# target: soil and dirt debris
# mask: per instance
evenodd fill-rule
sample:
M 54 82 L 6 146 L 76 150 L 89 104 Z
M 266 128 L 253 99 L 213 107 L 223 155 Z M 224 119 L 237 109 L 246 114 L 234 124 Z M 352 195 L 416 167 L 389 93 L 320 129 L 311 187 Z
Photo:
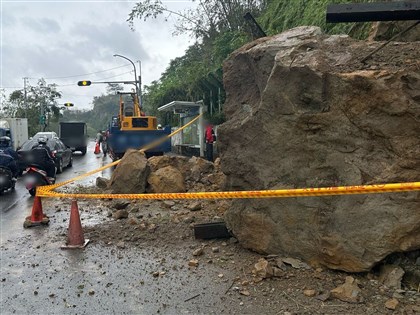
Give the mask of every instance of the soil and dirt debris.
M 249 314 L 257 312 L 268 314 L 386 314 L 395 311 L 402 314 L 415 314 L 420 311 L 419 275 L 414 272 L 414 277 L 405 277 L 405 270 L 420 269 L 416 264 L 419 252 L 391 256 L 368 273 L 351 274 L 320 268 L 314 268 L 302 261 L 293 257 L 274 255 L 263 255 L 244 249 L 235 238 L 207 241 L 194 239 L 194 224 L 224 221 L 225 214 L 231 206 L 231 201 L 227 200 L 110 200 L 79 200 L 79 208 L 82 212 L 85 236 L 94 244 L 109 249 L 119 259 L 123 259 L 126 252 L 149 252 L 160 264 L 149 272 L 149 276 L 154 279 L 176 277 L 181 274 L 186 278 L 182 285 L 192 285 L 188 280 L 191 274 L 200 278 L 211 273 L 211 283 L 205 284 L 213 287 L 216 282 L 223 288 L 218 294 L 227 313 L 238 312 Z M 182 157 L 167 156 L 153 158 L 148 162 L 152 177 L 157 170 L 172 167 L 181 173 L 185 181 L 182 185 L 190 191 L 223 190 L 226 179 L 220 168 L 220 160 L 213 164 L 198 158 L 189 159 Z M 97 181 L 99 187 L 89 187 L 89 193 L 103 192 L 104 183 L 110 184 L 105 178 Z M 184 300 L 191 301 L 203 296 L 206 292 L 197 292 Z M 96 216 L 95 225 L 89 223 Z M 82 191 L 83 187 L 76 189 Z
M 70 252 L 68 257 L 57 249 L 65 241 L 67 233 L 69 203 L 66 199 L 58 200 L 52 199 L 44 201 L 44 208 L 51 219 L 47 240 L 40 240 L 36 229 L 34 234 L 1 247 L 5 263 L 2 273 L 2 280 L 9 289 L 1 299 L 6 311 L 24 312 L 27 296 L 31 295 L 31 305 L 38 305 L 37 309 L 68 314 L 75 312 L 84 314 L 111 313 L 117 311 L 123 314 L 155 313 L 170 314 L 190 313 L 199 314 L 301 314 L 419 314 L 420 296 L 418 278 L 406 278 L 406 270 L 419 270 L 418 259 L 419 253 L 393 255 L 369 273 L 352 274 L 320 268 L 313 268 L 304 262 L 293 257 L 274 255 L 262 255 L 243 248 L 234 237 L 226 239 L 195 240 L 193 229 L 195 224 L 222 221 L 232 202 L 227 200 L 79 200 L 78 204 L 85 236 L 91 242 L 85 250 L 78 253 Z M 195 184 L 220 175 L 216 168 L 194 179 L 188 176 L 187 187 L 193 188 Z M 78 186 L 73 191 L 89 193 L 102 192 L 103 188 Z M 19 272 L 15 269 L 17 255 L 27 268 Z M 41 252 L 43 259 L 38 260 Z
M 417 314 L 420 310 L 420 294 L 418 289 L 406 283 L 403 277 L 397 279 L 397 284 L 390 285 L 389 274 L 401 274 L 394 271 L 395 266 L 376 269 L 369 273 L 348 275 L 350 274 L 318 268 L 314 269 L 298 259 L 273 255 L 263 256 L 242 248 L 235 238 L 205 241 L 193 239 L 193 224 L 223 220 L 225 212 L 229 206 L 229 201 L 200 201 L 200 210 L 191 211 L 188 207 L 196 201 L 183 202 L 175 200 L 171 202 L 155 200 L 127 201 L 115 200 L 80 200 L 79 204 L 85 236 L 92 241 L 85 253 L 94 258 L 96 254 L 88 248 L 98 248 L 109 256 L 106 263 L 97 262 L 104 272 L 108 272 L 104 265 L 114 263 L 122 270 L 140 260 L 152 260 L 157 263 L 146 264 L 140 280 L 134 273 L 131 277 L 138 282 L 137 286 L 150 290 L 147 284 L 151 281 L 170 281 L 164 286 L 156 283 L 157 287 L 152 288 L 157 294 L 168 289 L 167 285 L 183 290 L 183 287 L 195 288 L 183 303 L 192 302 L 197 311 L 197 303 L 205 303 L 208 308 L 201 308 L 199 313 L 232 313 L 253 314 L 258 313 L 275 314 L 391 314 L 394 310 L 400 314 Z M 109 281 L 102 281 L 103 291 L 111 293 L 119 286 Z M 67 220 L 63 219 L 61 231 L 52 241 L 65 240 Z M 153 302 L 159 304 L 160 312 L 169 313 L 171 303 L 163 300 Z M 79 294 L 96 295 L 99 287 L 78 289 Z M 402 256 L 391 260 L 404 266 L 403 259 L 408 260 L 414 265 L 413 259 Z M 63 214 L 62 206 L 56 205 L 52 216 L 54 226 L 55 215 Z M 212 297 L 208 296 L 209 287 L 218 288 Z M 116 218 L 115 214 L 122 211 L 129 215 Z M 130 298 L 131 292 L 126 292 L 126 299 Z M 220 304 L 222 309 L 217 308 L 214 304 Z M 131 285 L 128 277 L 126 285 Z
M 151 279 L 176 278 L 182 274 L 183 286 L 193 285 L 190 275 L 201 279 L 210 273 L 211 282 L 203 284 L 205 287 L 219 285 L 218 297 L 226 313 L 240 312 L 246 314 L 258 312 L 268 314 L 384 314 L 396 311 L 402 314 L 415 314 L 420 311 L 420 289 L 404 278 L 404 267 L 409 266 L 416 266 L 416 252 L 409 257 L 404 255 L 392 257 L 369 273 L 359 274 L 350 274 L 319 268 L 313 268 L 304 262 L 292 257 L 273 255 L 261 255 L 243 248 L 235 238 L 205 241 L 194 239 L 194 224 L 224 221 L 224 215 L 231 205 L 231 201 L 225 200 L 79 200 L 79 208 L 82 214 L 85 236 L 91 240 L 92 245 L 107 248 L 120 260 L 125 258 L 127 253 L 148 252 L 159 264 L 147 273 Z M 197 189 L 197 184 L 202 189 L 223 189 L 214 183 L 209 187 L 208 177 L 221 177 L 220 167 L 209 167 L 208 163 L 200 161 L 205 167 L 205 172 L 200 173 L 194 177 L 187 173 L 186 187 L 192 190 Z M 170 157 L 171 165 L 178 165 L 178 170 L 182 168 L 184 158 Z M 197 291 L 185 300 L 192 301 L 206 295 L 205 291 Z M 102 188 L 89 187 L 89 192 L 102 192 Z M 161 164 L 162 168 L 167 166 L 169 159 L 165 158 Z M 66 235 L 63 229 L 62 236 Z

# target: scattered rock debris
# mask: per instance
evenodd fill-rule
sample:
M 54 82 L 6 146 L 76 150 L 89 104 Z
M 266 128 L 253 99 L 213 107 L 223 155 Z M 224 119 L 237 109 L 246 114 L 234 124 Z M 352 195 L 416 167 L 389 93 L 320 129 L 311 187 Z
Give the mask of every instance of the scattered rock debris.
M 124 210 L 117 210 L 113 215 L 114 219 L 117 220 L 128 218 L 128 211 Z
M 192 255 L 195 256 L 199 256 L 203 255 L 204 251 L 204 248 L 200 247 L 202 248 L 199 248 L 193 251 Z
M 401 282 L 403 278 L 405 271 L 400 267 L 396 265 L 384 265 L 381 267 L 379 279 L 380 283 L 381 283 L 389 288 L 396 289 L 401 289 Z
M 196 211 L 201 210 L 202 207 L 201 204 L 202 203 L 196 202 L 193 203 L 188 206 L 188 209 L 191 211 Z
M 193 259 L 188 262 L 188 266 L 193 267 L 198 267 L 199 263 L 200 262 L 196 259 Z
M 396 309 L 399 303 L 399 301 L 397 299 L 393 298 L 391 299 L 390 299 L 385 302 L 385 306 L 387 309 L 394 310 Z
M 277 263 L 277 261 L 269 261 L 263 258 L 260 258 L 256 264 L 255 263 L 253 273 L 257 280 L 257 281 L 261 281 L 262 279 L 274 277 L 278 277 L 282 276 L 283 272 L 281 268 Z
M 314 297 L 316 294 L 316 290 L 311 289 L 307 289 L 303 291 L 304 295 L 310 297 Z
M 353 277 L 349 276 L 347 276 L 345 280 L 345 283 L 331 290 L 331 296 L 342 301 L 352 303 L 357 303 L 361 301 L 360 296 L 361 290 L 357 284 L 357 282 Z

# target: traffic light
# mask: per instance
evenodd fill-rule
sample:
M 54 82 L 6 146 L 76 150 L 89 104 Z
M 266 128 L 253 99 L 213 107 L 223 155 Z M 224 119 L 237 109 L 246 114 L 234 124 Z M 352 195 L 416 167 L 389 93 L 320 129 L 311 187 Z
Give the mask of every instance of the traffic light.
M 68 107 L 72 107 L 75 105 L 72 103 L 68 102 L 63 104 L 65 105 L 64 106 Z
M 91 81 L 78 81 L 78 86 L 89 86 L 93 83 Z
M 39 124 L 41 125 L 45 125 L 46 120 L 46 116 L 44 115 L 40 115 L 39 120 Z

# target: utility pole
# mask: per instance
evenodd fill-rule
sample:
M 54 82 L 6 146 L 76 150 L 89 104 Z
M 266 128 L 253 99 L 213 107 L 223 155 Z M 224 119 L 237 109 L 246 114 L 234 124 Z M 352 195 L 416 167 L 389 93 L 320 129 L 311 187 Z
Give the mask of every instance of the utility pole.
M 137 98 L 139 105 L 141 111 L 141 106 L 139 96 L 139 92 L 138 79 L 136 69 L 136 67 L 133 61 L 130 59 L 122 55 L 118 54 L 114 54 L 113 56 L 115 57 L 119 57 L 124 59 L 130 62 L 132 65 L 134 69 L 134 76 L 135 80 L 134 80 L 136 91 Z
M 24 82 L 24 103 L 25 113 L 25 117 L 26 119 L 28 115 L 27 110 L 28 112 L 27 96 L 27 88 L 26 90 L 27 84 L 27 79 L 29 78 L 25 77 L 23 78 Z
M 142 101 L 142 85 L 141 87 L 142 81 L 142 76 L 141 72 L 142 72 L 141 62 L 140 60 L 136 61 L 139 63 L 139 74 L 138 78 L 139 94 L 140 104 L 141 108 L 143 104 Z
M 220 115 L 221 112 L 221 89 L 219 85 L 218 90 L 218 109 Z
M 46 118 L 45 116 L 44 105 L 42 101 L 40 103 L 40 124 L 41 128 L 40 130 L 41 132 L 45 131 L 45 126 Z

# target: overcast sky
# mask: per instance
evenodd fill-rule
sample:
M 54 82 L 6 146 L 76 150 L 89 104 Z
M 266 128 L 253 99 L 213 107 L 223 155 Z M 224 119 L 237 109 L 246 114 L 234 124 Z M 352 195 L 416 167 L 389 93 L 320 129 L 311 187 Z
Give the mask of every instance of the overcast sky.
M 6 92 L 10 92 L 23 86 L 23 77 L 29 77 L 30 84 L 35 85 L 38 78 L 47 78 L 47 83 L 56 83 L 63 94 L 61 102 L 73 102 L 77 108 L 90 108 L 93 97 L 105 92 L 106 85 L 96 85 L 89 87 L 77 87 L 76 82 L 83 79 L 95 81 L 106 80 L 132 80 L 134 76 L 131 72 L 132 66 L 125 60 L 113 57 L 115 53 L 125 55 L 134 61 L 141 60 L 143 85 L 159 78 L 171 59 L 182 55 L 187 47 L 194 41 L 186 35 L 172 37 L 174 18 L 170 17 L 166 23 L 163 16 L 156 20 L 136 21 L 134 33 L 130 28 L 126 19 L 136 1 L 103 1 L 73 0 L 61 1 L 49 0 L 39 1 L 1 0 L 1 87 L 7 87 Z M 172 11 L 194 6 L 193 1 L 181 1 L 169 0 L 164 2 Z M 100 73 L 70 78 L 60 78 L 95 72 L 104 71 Z M 103 70 L 120 67 L 109 71 Z

